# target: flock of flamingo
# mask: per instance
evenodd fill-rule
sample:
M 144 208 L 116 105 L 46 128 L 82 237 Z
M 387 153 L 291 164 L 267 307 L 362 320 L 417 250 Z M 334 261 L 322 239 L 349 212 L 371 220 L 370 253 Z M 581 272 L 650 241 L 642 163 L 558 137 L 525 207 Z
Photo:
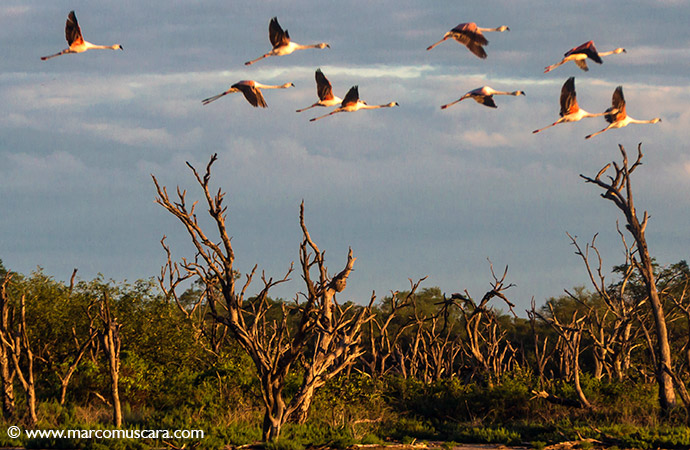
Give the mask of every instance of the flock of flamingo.
M 562 86 L 560 98 L 560 118 L 548 126 L 532 131 L 536 133 L 561 123 L 575 122 L 585 118 L 604 116 L 609 125 L 603 129 L 586 136 L 585 139 L 589 139 L 610 129 L 621 128 L 630 124 L 657 123 L 662 119 L 637 120 L 627 115 L 622 86 L 618 86 L 613 93 L 611 107 L 601 113 L 590 113 L 580 108 L 577 102 L 574 77 L 570 77 Z M 342 112 L 352 112 L 364 109 L 374 109 L 398 106 L 397 101 L 379 105 L 369 105 L 359 98 L 358 86 L 352 86 L 342 99 L 333 94 L 332 85 L 319 68 L 315 74 L 318 102 L 296 111 L 301 112 L 314 107 L 335 107 L 330 113 L 310 119 L 311 122 Z M 464 45 L 472 53 L 482 59 L 488 58 L 484 47 L 489 42 L 482 32 L 498 32 L 511 31 L 506 25 L 495 28 L 482 28 L 471 22 L 460 24 L 446 33 L 441 40 L 427 47 L 427 51 L 451 38 Z M 297 50 L 331 48 L 328 43 L 302 45 L 292 41 L 287 30 L 283 29 L 274 16 L 269 23 L 269 37 L 272 47 L 270 51 L 255 59 L 246 62 L 247 67 L 267 57 L 288 55 Z M 43 61 L 65 54 L 81 53 L 91 49 L 100 49 L 123 50 L 121 45 L 97 45 L 84 40 L 75 13 L 71 10 L 66 21 L 65 32 L 68 48 L 52 55 L 41 57 Z M 251 80 L 243 80 L 233 84 L 228 90 L 201 101 L 206 105 L 228 94 L 240 92 L 252 106 L 267 108 L 261 89 L 283 89 L 295 86 L 292 82 L 279 85 L 267 85 Z M 577 66 L 584 71 L 588 71 L 587 58 L 602 65 L 601 57 L 627 52 L 623 48 L 601 53 L 597 51 L 593 42 L 589 41 L 566 52 L 562 60 L 545 68 L 544 74 L 570 61 L 574 61 Z M 445 109 L 465 99 L 470 98 L 487 107 L 498 108 L 492 96 L 497 95 L 525 96 L 524 92 L 520 90 L 509 92 L 497 91 L 487 85 L 470 91 L 451 103 L 442 105 L 440 109 Z

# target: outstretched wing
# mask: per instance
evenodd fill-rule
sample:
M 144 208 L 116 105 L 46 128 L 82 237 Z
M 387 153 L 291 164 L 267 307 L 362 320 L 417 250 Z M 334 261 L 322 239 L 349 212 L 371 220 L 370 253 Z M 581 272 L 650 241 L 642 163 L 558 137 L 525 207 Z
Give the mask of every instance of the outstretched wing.
M 589 41 L 577 47 L 576 47 L 565 53 L 565 57 L 574 54 L 585 54 L 589 58 L 598 63 L 601 64 L 603 63 L 593 42 L 594 41 Z
M 246 99 L 252 106 L 266 108 L 267 104 L 260 90 L 253 85 L 253 83 L 238 82 L 230 87 L 235 88 L 242 92 L 242 93 Z
M 320 100 L 330 100 L 334 98 L 332 91 L 332 87 L 329 81 L 322 72 L 320 68 L 316 70 L 315 76 L 317 87 L 317 94 Z
M 74 11 L 71 11 L 68 16 L 66 21 L 65 32 L 66 39 L 70 47 L 74 44 L 83 44 L 83 37 Z
M 341 106 L 345 106 L 349 104 L 356 104 L 359 99 L 358 88 L 357 84 L 354 86 L 350 88 L 350 89 L 345 96 L 343 100 Z
M 282 29 L 277 20 L 277 17 L 273 17 L 269 24 L 269 38 L 273 48 L 280 47 L 286 45 L 290 42 L 290 39 L 288 31 Z
M 488 107 L 497 108 L 497 105 L 496 105 L 492 96 L 484 95 L 473 95 L 472 97 L 479 103 L 484 105 Z
M 560 114 L 561 117 L 572 114 L 576 113 L 579 109 L 576 97 L 575 84 L 575 77 L 570 77 L 564 84 L 561 91 L 560 102 L 561 107 Z
M 609 123 L 613 123 L 625 119 L 626 115 L 626 107 L 623 92 L 622 86 L 618 86 L 615 90 L 612 96 L 612 106 L 607 111 L 605 118 Z
M 483 46 L 488 44 L 488 41 L 482 33 L 477 28 L 476 23 L 464 23 L 457 26 L 450 31 L 454 39 L 463 44 L 474 54 L 484 60 L 487 56 Z

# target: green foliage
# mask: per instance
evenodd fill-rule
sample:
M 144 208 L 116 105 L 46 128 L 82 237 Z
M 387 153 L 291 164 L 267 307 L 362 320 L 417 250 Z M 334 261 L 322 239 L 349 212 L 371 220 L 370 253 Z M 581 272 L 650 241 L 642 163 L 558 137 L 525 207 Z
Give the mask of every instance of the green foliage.
M 151 279 L 130 283 L 105 280 L 102 276 L 90 281 L 79 281 L 71 291 L 65 283 L 52 279 L 39 269 L 27 277 L 16 273 L 8 289 L 12 308 L 17 308 L 22 294 L 25 298 L 29 338 L 36 357 L 34 369 L 38 398 L 39 427 L 46 429 L 103 429 L 110 426 L 109 375 L 98 339 L 87 348 L 68 387 L 65 405 L 59 404 L 60 380 L 76 356 L 79 343 L 88 342 L 98 304 L 107 295 L 122 336 L 120 386 L 126 428 L 202 429 L 206 436 L 197 448 L 217 448 L 260 441 L 263 402 L 253 362 L 231 339 L 215 353 L 209 352 L 200 334 L 177 308 L 162 297 Z M 532 390 L 541 385 L 530 365 L 534 363 L 532 329 L 528 321 L 498 315 L 499 323 L 512 343 L 523 352 L 522 367 L 497 378 L 475 375 L 467 365 L 434 381 L 391 374 L 377 378 L 364 373 L 361 365 L 328 381 L 315 395 L 309 421 L 305 424 L 286 424 L 279 440 L 266 445 L 270 450 L 298 450 L 319 445 L 342 450 L 356 442 L 379 445 L 391 439 L 401 442 L 444 440 L 448 449 L 458 442 L 517 444 L 530 441 L 535 449 L 583 435 L 624 448 L 690 448 L 690 433 L 682 413 L 666 417 L 660 415 L 656 385 L 643 376 L 651 373 L 643 345 L 632 355 L 641 375 L 621 381 L 592 375 L 591 339 L 583 344 L 581 384 L 594 409 L 586 410 L 570 409 L 533 398 Z M 11 440 L 3 433 L 0 446 L 24 446 L 28 448 L 76 448 L 83 449 L 160 447 L 162 443 L 120 440 Z M 565 321 L 581 305 L 601 309 L 601 301 L 584 289 L 574 290 L 579 302 L 567 296 L 551 300 L 556 315 Z M 680 295 L 690 272 L 684 261 L 666 268 L 659 268 L 661 289 Z M 572 382 L 561 377 L 554 362 L 547 370 L 556 376 L 542 381 L 550 393 L 566 398 L 576 398 Z M 418 314 L 437 314 L 443 295 L 438 288 L 423 289 L 417 296 Z M 687 319 L 680 313 L 669 324 L 676 350 L 680 351 L 687 340 Z M 0 424 L 5 427 L 22 420 L 26 396 L 18 383 L 14 386 L 19 416 Z M 299 387 L 301 370 L 298 366 L 288 377 L 286 391 L 288 399 Z M 392 332 L 412 317 L 409 307 L 393 322 Z M 549 329 L 537 323 L 537 331 L 555 341 Z M 402 342 L 412 342 L 412 328 L 403 333 Z M 449 309 L 449 320 L 462 320 L 456 310 Z M 462 339 L 464 331 L 458 326 L 451 338 Z M 375 312 L 382 315 L 386 303 Z M 186 442 L 170 442 L 179 447 Z

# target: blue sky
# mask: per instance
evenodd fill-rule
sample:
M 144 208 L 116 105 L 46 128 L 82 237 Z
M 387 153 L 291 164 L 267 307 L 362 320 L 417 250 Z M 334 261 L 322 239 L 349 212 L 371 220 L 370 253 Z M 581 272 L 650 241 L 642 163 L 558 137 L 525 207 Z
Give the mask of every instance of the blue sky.
M 262 2 L 72 1 L 4 0 L 0 6 L 0 158 L 0 257 L 10 269 L 28 274 L 38 266 L 57 279 L 66 280 L 75 266 L 84 280 L 102 273 L 106 278 L 133 280 L 157 275 L 165 255 L 158 241 L 165 233 L 176 257 L 193 256 L 182 226 L 155 203 L 151 173 L 171 189 L 178 185 L 188 190 L 189 199 L 201 197 L 185 161 L 203 168 L 212 153 L 219 153 L 213 181 L 226 192 L 238 270 L 247 271 L 256 263 L 270 275 L 281 276 L 299 253 L 298 203 L 304 198 L 308 225 L 334 273 L 343 268 L 349 245 L 358 259 L 343 300 L 365 301 L 374 289 L 379 297 L 409 286 L 407 279 L 429 278 L 422 286 L 438 286 L 446 293 L 466 290 L 478 298 L 490 287 L 489 257 L 498 271 L 508 264 L 509 297 L 524 311 L 532 297 L 539 303 L 587 280 L 565 232 L 587 241 L 598 231 L 606 268 L 622 262 L 622 248 L 614 228 L 619 212 L 578 174 L 592 175 L 618 156 L 618 143 L 633 152 L 640 141 L 646 157 L 634 180 L 637 208 L 651 213 L 647 234 L 651 252 L 662 265 L 688 258 L 690 211 L 690 89 L 690 3 L 686 1 L 504 1 L 470 2 L 438 1 Z M 603 118 L 559 125 L 534 136 L 531 131 L 558 119 L 560 86 L 575 75 L 580 107 L 595 113 L 608 108 L 614 87 L 623 85 L 630 117 L 663 119 L 657 125 L 633 125 L 584 141 L 584 136 L 605 127 Z M 307 119 L 327 112 L 324 107 L 297 114 L 295 110 L 316 102 L 314 71 L 320 66 L 341 98 L 351 85 L 358 85 L 361 98 L 372 104 L 399 102 L 400 107 L 338 115 L 311 124 Z M 488 33 L 487 60 L 476 58 L 454 40 L 428 51 L 424 50 L 457 24 L 470 21 L 484 27 L 510 26 L 510 33 Z M 273 15 L 302 44 L 329 42 L 332 48 L 269 58 L 247 68 L 242 63 L 269 51 L 268 22 Z M 268 109 L 254 109 L 238 94 L 202 107 L 201 99 L 217 94 L 243 78 L 270 84 L 295 83 L 295 88 L 265 92 Z M 64 22 L 74 8 L 86 39 L 96 44 L 123 44 L 124 52 L 94 51 L 42 61 L 38 57 L 65 49 Z M 542 68 L 559 60 L 566 50 L 592 39 L 600 52 L 624 46 L 628 53 L 611 56 L 585 73 L 570 62 L 545 75 Z M 526 97 L 498 97 L 495 111 L 467 100 L 443 111 L 439 107 L 484 84 L 499 90 L 525 90 Z M 273 294 L 292 298 L 302 287 L 298 276 Z

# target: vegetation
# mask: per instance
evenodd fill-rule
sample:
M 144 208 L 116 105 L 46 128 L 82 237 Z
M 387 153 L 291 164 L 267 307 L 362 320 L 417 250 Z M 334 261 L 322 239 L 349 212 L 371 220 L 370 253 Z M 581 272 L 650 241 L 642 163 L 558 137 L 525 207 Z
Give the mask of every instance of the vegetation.
M 580 448 L 599 446 L 626 448 L 688 448 L 690 443 L 688 382 L 690 378 L 690 266 L 684 261 L 662 267 L 642 254 L 647 217 L 640 223 L 631 209 L 630 176 L 643 154 L 630 168 L 623 148 L 624 161 L 607 185 L 604 197 L 618 199 L 634 238 L 631 246 L 620 231 L 626 259 L 611 270 L 603 268 L 595 237 L 584 246 L 572 237 L 574 249 L 591 281 L 591 287 L 576 287 L 519 317 L 513 310 L 507 269 L 498 273 L 489 265 L 491 288 L 479 298 L 466 291 L 447 294 L 418 280 L 405 289 L 363 306 L 339 301 L 356 258 L 350 249 L 344 270 L 331 277 L 322 252 L 309 234 L 302 205 L 300 223 L 303 232 L 299 272 L 306 286 L 298 301 L 270 298 L 269 291 L 278 282 L 261 274 L 259 294 L 248 295 L 255 272 L 243 277 L 233 270 L 234 256 L 225 226 L 221 192 L 211 196 L 208 186 L 213 158 L 203 175 L 193 171 L 208 205 L 219 238 L 209 238 L 197 223 L 193 205 L 188 211 L 182 189 L 174 202 L 156 181 L 159 202 L 187 228 L 197 251 L 196 258 L 174 263 L 163 240 L 166 261 L 159 279 L 129 283 L 103 279 L 78 280 L 76 271 L 68 282 L 57 281 L 39 270 L 24 276 L 0 265 L 0 372 L 4 427 L 17 424 L 26 429 L 87 430 L 204 430 L 204 439 L 165 436 L 151 439 L 75 439 L 1 435 L 0 446 L 22 445 L 28 448 L 136 448 L 197 446 L 210 449 L 263 441 L 270 450 L 296 450 L 316 445 L 345 448 L 355 443 L 445 441 L 447 449 L 461 442 L 518 444 L 529 443 L 537 449 L 559 441 L 580 441 Z M 597 184 L 606 169 L 587 181 Z

